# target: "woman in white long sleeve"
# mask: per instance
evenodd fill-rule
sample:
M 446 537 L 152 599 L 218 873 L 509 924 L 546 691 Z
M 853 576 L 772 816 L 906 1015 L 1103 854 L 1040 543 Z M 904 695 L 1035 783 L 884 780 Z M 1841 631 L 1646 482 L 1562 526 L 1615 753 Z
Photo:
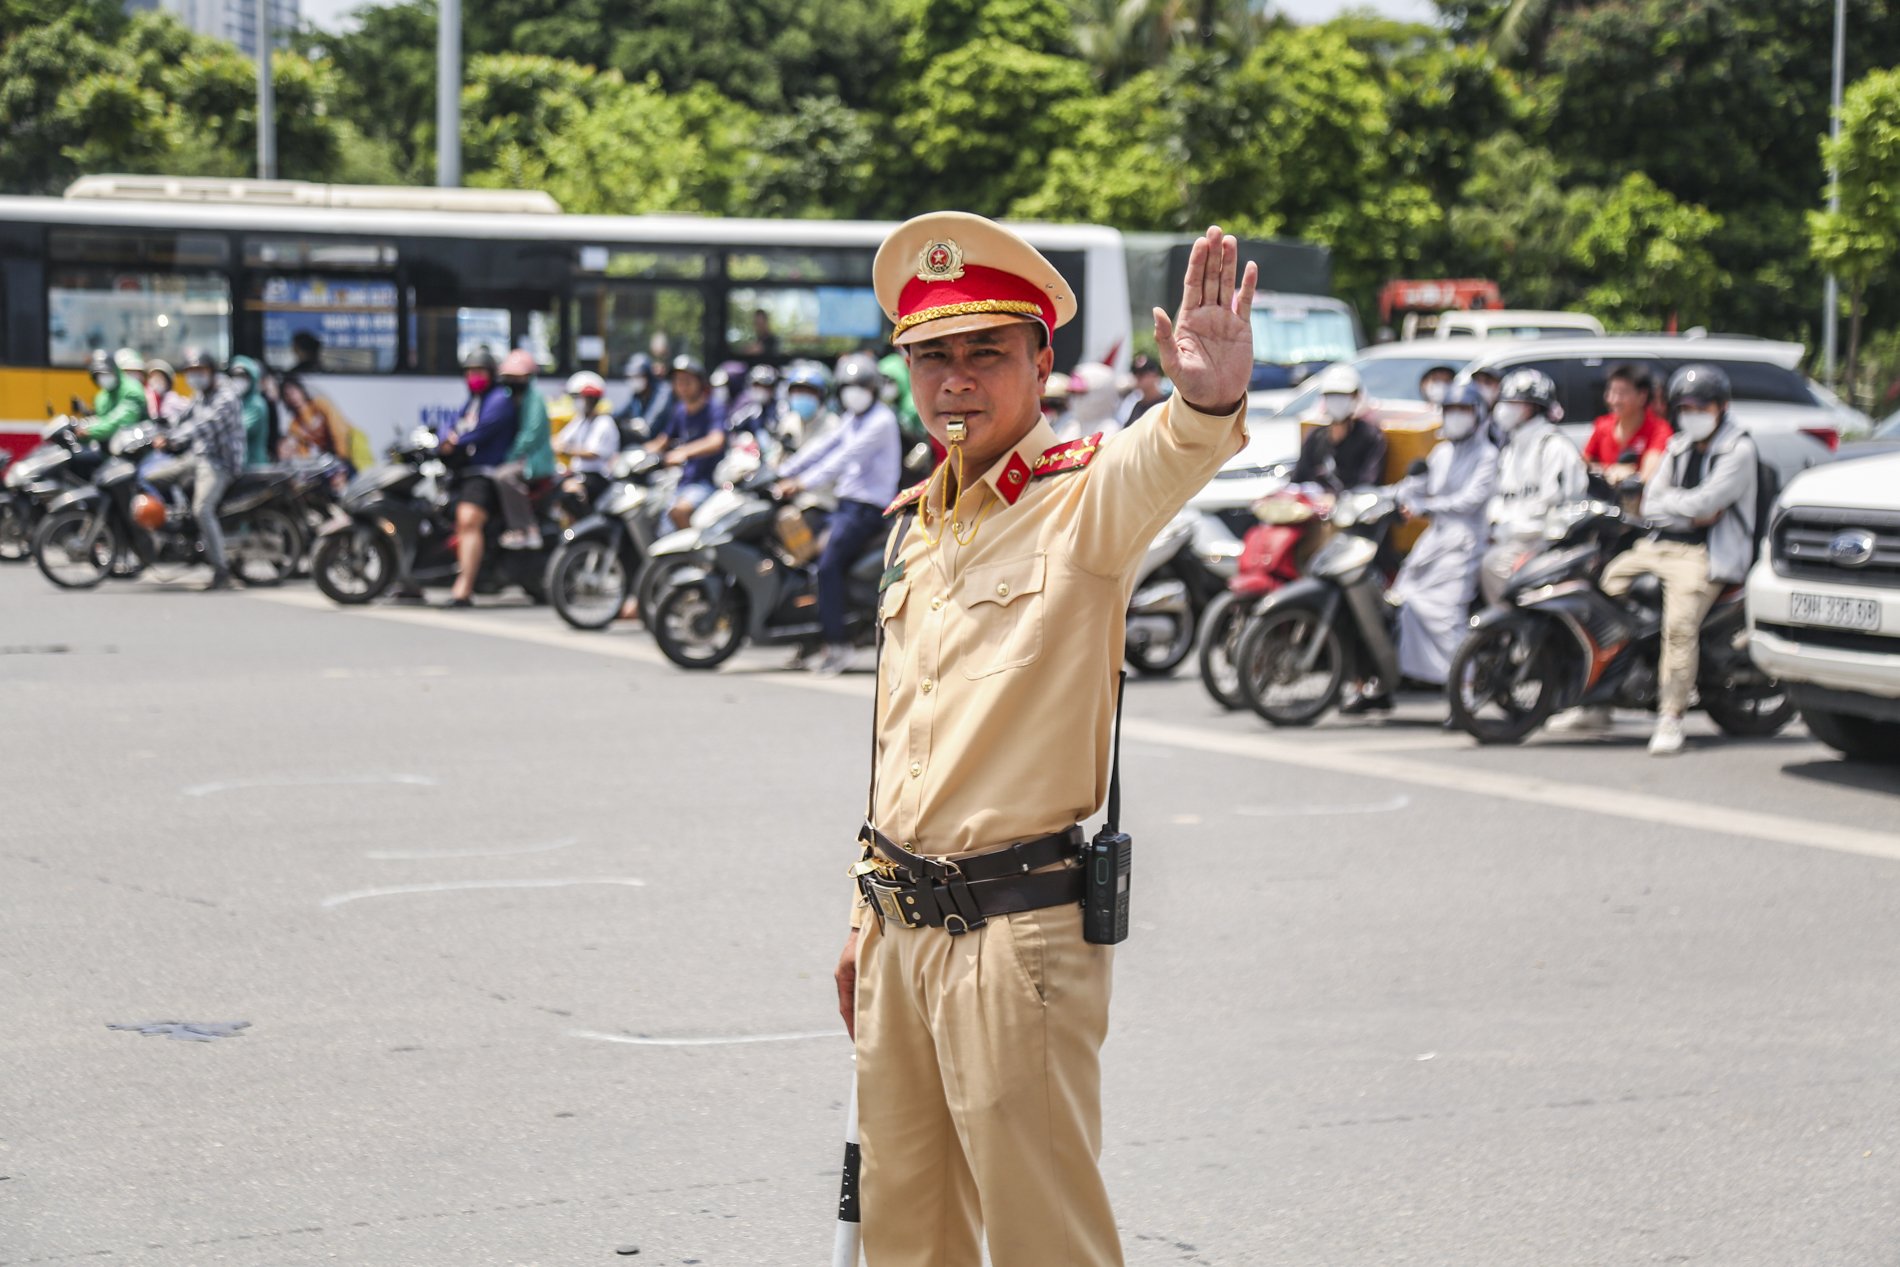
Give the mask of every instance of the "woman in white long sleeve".
M 1511 372 L 1501 383 L 1499 401 L 1492 409 L 1492 423 L 1505 440 L 1499 459 L 1497 488 L 1488 508 L 1491 544 L 1484 557 L 1480 581 L 1487 604 L 1500 601 L 1510 578 L 1526 553 L 1542 547 L 1547 517 L 1554 508 L 1585 498 L 1588 482 L 1587 471 L 1578 448 L 1556 428 L 1563 416 L 1553 381 L 1538 369 L 1522 369 Z
M 1455 387 L 1441 409 L 1441 442 L 1426 456 L 1426 472 L 1408 477 L 1393 488 L 1407 517 L 1429 516 L 1432 521 L 1407 558 L 1390 591 L 1389 599 L 1400 604 L 1398 651 L 1403 678 L 1440 686 L 1447 680 L 1449 664 L 1467 630 L 1469 610 L 1477 588 L 1477 570 L 1486 537 L 1486 509 L 1497 482 L 1498 451 L 1487 436 L 1487 406 L 1474 384 Z

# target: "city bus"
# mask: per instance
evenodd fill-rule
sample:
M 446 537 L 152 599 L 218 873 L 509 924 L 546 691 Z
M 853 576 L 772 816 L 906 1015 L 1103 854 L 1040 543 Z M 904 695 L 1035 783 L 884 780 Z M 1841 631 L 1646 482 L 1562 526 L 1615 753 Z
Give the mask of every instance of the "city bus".
M 692 353 L 709 365 L 759 358 L 757 314 L 763 313 L 778 361 L 810 356 L 829 363 L 846 352 L 883 345 L 891 328 L 872 290 L 872 260 L 891 223 L 565 214 L 544 194 L 478 190 L 384 189 L 238 180 L 90 176 L 58 198 L 0 197 L 0 445 L 23 452 L 44 429 L 48 415 L 94 395 L 84 364 L 97 347 L 176 362 L 187 347 L 202 347 L 221 359 L 242 352 L 284 371 L 315 349 L 315 372 L 303 371 L 307 392 L 289 406 L 319 410 L 370 453 L 417 424 L 435 425 L 462 405 L 461 357 L 480 346 L 530 349 L 554 391 L 576 369 L 601 372 L 621 399 L 624 365 L 664 333 L 673 354 Z M 1055 334 L 1057 368 L 1091 360 L 1126 367 L 1131 333 L 1126 259 L 1120 232 L 1099 226 L 1015 225 L 1060 270 L 1078 295 L 1079 318 Z

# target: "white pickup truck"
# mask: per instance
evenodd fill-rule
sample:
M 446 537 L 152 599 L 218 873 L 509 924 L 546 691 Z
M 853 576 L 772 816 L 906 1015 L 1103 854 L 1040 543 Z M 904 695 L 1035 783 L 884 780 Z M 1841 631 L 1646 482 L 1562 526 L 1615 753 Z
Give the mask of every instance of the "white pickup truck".
M 1758 665 L 1788 686 L 1812 735 L 1851 758 L 1900 764 L 1900 453 L 1818 466 L 1791 479 L 1780 497 L 1761 558 L 1748 577 L 1747 600 L 1751 654 Z

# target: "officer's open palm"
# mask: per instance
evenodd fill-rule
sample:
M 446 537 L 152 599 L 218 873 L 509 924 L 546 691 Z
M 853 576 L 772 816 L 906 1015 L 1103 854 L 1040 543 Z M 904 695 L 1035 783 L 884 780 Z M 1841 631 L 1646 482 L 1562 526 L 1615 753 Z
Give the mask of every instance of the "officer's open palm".
M 1253 341 L 1250 315 L 1257 279 L 1257 268 L 1250 262 L 1239 279 L 1237 241 L 1215 226 L 1193 245 L 1186 271 L 1181 309 L 1172 320 L 1161 308 L 1154 309 L 1156 339 L 1162 369 L 1184 402 L 1204 409 L 1224 411 L 1239 404 L 1248 389 L 1253 367 Z

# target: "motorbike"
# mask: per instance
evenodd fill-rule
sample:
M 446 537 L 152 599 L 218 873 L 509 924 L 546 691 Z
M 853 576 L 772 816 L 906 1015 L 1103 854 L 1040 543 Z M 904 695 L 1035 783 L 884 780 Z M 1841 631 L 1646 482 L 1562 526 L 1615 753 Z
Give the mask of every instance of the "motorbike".
M 1449 700 L 1452 722 L 1482 743 L 1519 743 L 1556 712 L 1579 705 L 1657 710 L 1662 626 L 1662 587 L 1656 576 L 1640 575 L 1625 596 L 1611 597 L 1597 583 L 1603 565 L 1632 535 L 1620 507 L 1594 502 L 1559 510 L 1546 530 L 1553 547 L 1519 566 L 1509 580 L 1502 602 L 1480 614 L 1450 666 Z M 1700 707 L 1727 735 L 1767 737 L 1786 727 L 1798 710 L 1788 691 L 1754 665 L 1748 650 L 1742 585 L 1725 588 L 1702 623 L 1696 690 Z
M 147 569 L 181 569 L 203 561 L 203 549 L 193 512 L 181 496 L 169 502 L 149 489 L 140 478 L 138 463 L 153 452 L 162 433 L 156 424 L 144 423 L 115 434 L 108 445 L 110 456 L 95 470 L 91 484 L 54 496 L 33 538 L 33 556 L 43 574 L 61 588 L 92 588 L 109 576 L 128 577 Z M 275 585 L 291 575 L 297 562 L 297 529 L 290 510 L 288 476 L 265 470 L 238 474 L 224 493 L 216 512 L 224 534 L 228 564 L 239 579 L 252 586 Z
M 22 562 L 32 555 L 32 540 L 53 498 L 87 484 L 109 455 L 103 446 L 86 442 L 78 432 L 85 418 L 69 415 L 55 418 L 40 444 L 7 467 L 0 479 L 0 562 Z
M 336 509 L 321 530 L 311 569 L 317 588 L 334 602 L 350 606 L 369 603 L 395 587 L 412 596 L 425 588 L 451 586 L 459 570 L 453 507 L 448 495 L 450 469 L 440 456 L 440 442 L 433 431 L 423 426 L 388 451 L 388 461 L 358 474 L 346 487 Z M 509 550 L 500 549 L 501 517 L 495 514 L 486 527 L 487 544 L 474 590 L 489 595 L 509 586 L 520 587 L 536 602 L 545 601 L 545 574 L 552 548 Z M 550 521 L 542 523 L 543 541 L 558 539 L 560 533 Z
M 794 645 L 812 651 L 822 638 L 816 611 L 816 560 L 827 504 L 803 493 L 786 502 L 770 496 L 771 468 L 763 467 L 734 490 L 726 510 L 704 526 L 668 538 L 668 553 L 662 556 L 656 543 L 654 565 L 663 577 L 645 611 L 645 621 L 663 655 L 685 669 L 710 669 L 724 662 L 749 641 L 759 645 Z M 849 573 L 848 588 L 849 633 L 856 643 L 870 642 L 885 542 L 880 538 L 870 543 Z
M 1318 518 L 1330 510 L 1333 496 L 1314 486 L 1287 486 L 1254 502 L 1249 516 L 1256 521 L 1246 527 L 1235 571 L 1225 591 L 1215 598 L 1204 613 L 1198 661 L 1202 683 L 1213 699 L 1227 711 L 1247 707 L 1247 699 L 1241 690 L 1236 655 L 1248 619 L 1262 597 L 1300 578 L 1304 549 L 1315 534 L 1311 531 Z
M 1225 592 L 1240 551 L 1240 542 L 1217 514 L 1189 508 L 1176 515 L 1150 544 L 1141 563 L 1126 616 L 1125 659 L 1138 673 L 1147 676 L 1168 676 L 1192 653 L 1207 609 Z
M 1387 546 L 1400 509 L 1389 489 L 1371 489 L 1339 494 L 1327 517 L 1336 534 L 1310 559 L 1305 575 L 1256 600 L 1235 652 L 1239 691 L 1259 715 L 1275 726 L 1309 725 L 1338 703 L 1348 682 L 1373 679 L 1392 686 L 1400 681 L 1396 639 L 1396 610 L 1384 599 L 1390 568 Z
M 655 541 L 659 538 L 669 491 L 677 478 L 661 478 L 662 456 L 637 449 L 621 453 L 610 466 L 613 482 L 586 513 L 563 531 L 548 568 L 546 589 L 557 614 L 572 628 L 599 631 L 617 619 L 633 592 Z

